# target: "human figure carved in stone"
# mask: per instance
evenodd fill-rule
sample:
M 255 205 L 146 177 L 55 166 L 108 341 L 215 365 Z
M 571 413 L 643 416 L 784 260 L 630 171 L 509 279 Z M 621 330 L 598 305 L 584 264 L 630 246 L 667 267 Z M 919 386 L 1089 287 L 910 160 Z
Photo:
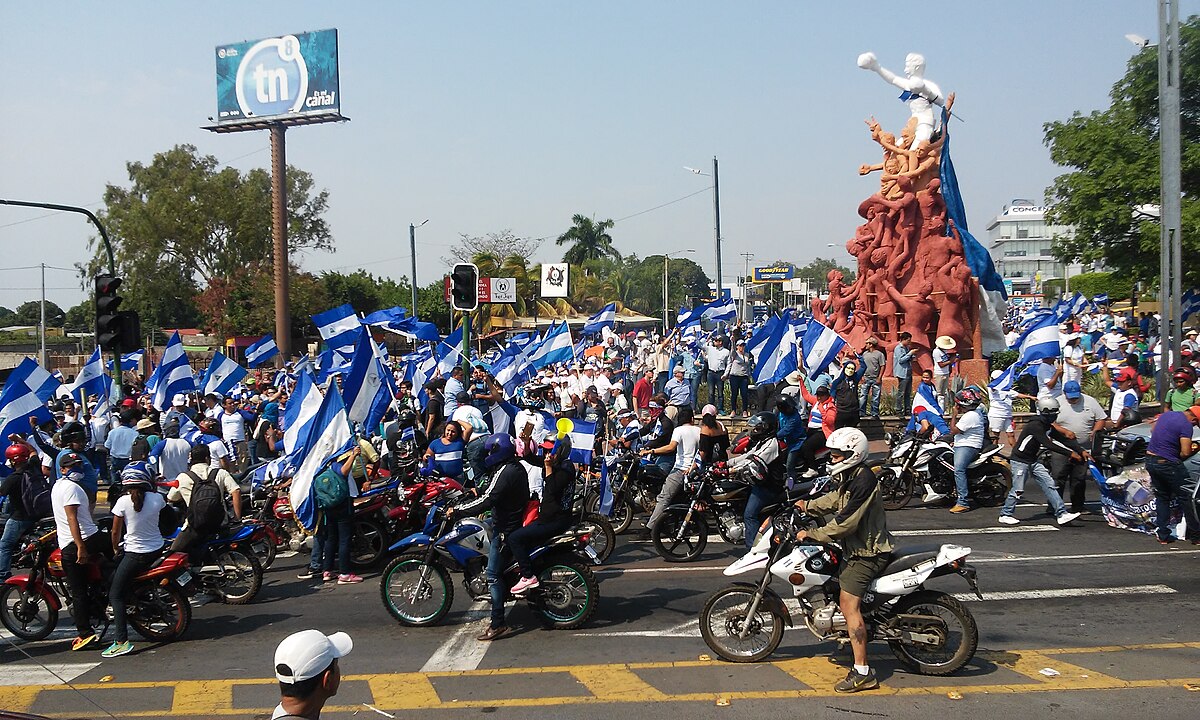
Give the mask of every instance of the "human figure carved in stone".
M 901 329 L 912 334 L 912 344 L 921 350 L 916 359 L 920 367 L 925 368 L 929 367 L 930 333 L 934 328 L 935 309 L 929 301 L 933 288 L 931 282 L 925 278 L 921 278 L 907 286 L 912 294 L 902 294 L 889 280 L 882 283 L 888 295 L 896 304 L 904 315 L 900 325 Z
M 942 304 L 938 319 L 937 336 L 946 335 L 954 338 L 962 348 L 971 345 L 971 333 L 967 322 L 972 314 L 973 294 L 973 279 L 969 268 L 962 257 L 958 256 L 953 258 L 948 264 L 939 269 L 935 277 L 937 288 L 944 293 Z
M 925 58 L 917 53 L 909 53 L 906 57 L 904 69 L 905 77 L 900 77 L 880 65 L 874 53 L 866 52 L 858 57 L 857 63 L 860 68 L 876 72 L 883 80 L 903 90 L 900 99 L 908 104 L 912 117 L 917 120 L 917 126 L 913 141 L 908 145 L 909 149 L 915 149 L 921 141 L 929 141 L 937 127 L 937 119 L 933 110 L 933 105 L 943 106 L 945 102 L 941 89 L 933 82 L 925 78 Z

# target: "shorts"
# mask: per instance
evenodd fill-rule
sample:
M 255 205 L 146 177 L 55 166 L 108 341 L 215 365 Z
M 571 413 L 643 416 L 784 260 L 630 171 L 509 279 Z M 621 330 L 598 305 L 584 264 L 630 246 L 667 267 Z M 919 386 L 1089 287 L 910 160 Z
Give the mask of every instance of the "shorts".
M 992 432 L 1013 432 L 1014 428 L 1012 416 L 1000 416 L 988 415 L 989 429 Z
M 864 597 L 870 584 L 877 578 L 881 576 L 892 559 L 890 552 L 874 556 L 849 558 L 839 576 L 839 583 L 841 590 L 859 598 Z

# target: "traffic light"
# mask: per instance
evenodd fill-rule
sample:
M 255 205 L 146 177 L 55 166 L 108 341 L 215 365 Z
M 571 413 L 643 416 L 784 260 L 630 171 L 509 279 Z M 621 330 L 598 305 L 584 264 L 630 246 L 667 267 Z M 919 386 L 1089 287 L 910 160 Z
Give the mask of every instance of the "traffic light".
M 478 306 L 478 288 L 479 272 L 476 265 L 468 263 L 460 263 L 455 266 L 450 278 L 451 302 L 453 308 L 462 311 L 474 311 Z
M 102 275 L 95 278 L 95 322 L 96 342 L 101 349 L 111 351 L 132 350 L 140 346 L 140 320 L 138 314 L 132 311 L 118 311 L 122 298 L 116 294 L 123 281 L 113 276 Z

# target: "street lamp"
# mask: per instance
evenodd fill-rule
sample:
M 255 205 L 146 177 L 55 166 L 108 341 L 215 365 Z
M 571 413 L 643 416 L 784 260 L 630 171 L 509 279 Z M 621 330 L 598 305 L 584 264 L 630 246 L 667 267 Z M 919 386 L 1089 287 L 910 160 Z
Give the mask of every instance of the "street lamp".
M 412 268 L 411 281 L 411 299 L 412 305 L 410 314 L 413 318 L 417 316 L 417 278 L 415 242 L 415 230 L 429 222 L 429 219 L 425 219 L 419 224 L 414 225 L 410 222 L 410 247 Z
M 745 272 L 742 278 L 741 284 L 742 302 L 742 318 L 743 322 L 749 322 L 748 301 L 748 292 L 751 283 L 749 281 L 750 274 L 749 269 L 750 260 L 755 257 L 754 253 L 746 252 L 742 252 L 741 255 L 745 261 Z
M 663 332 L 664 338 L 668 332 L 669 324 L 668 275 L 668 261 L 671 256 L 688 253 L 696 253 L 695 249 L 688 249 L 684 250 L 679 250 L 664 254 L 663 285 L 663 319 L 664 325 Z
M 712 173 L 706 173 L 698 169 L 684 166 L 684 169 L 694 174 L 704 176 L 711 176 L 713 181 L 714 230 L 715 236 L 716 278 L 716 296 L 718 300 L 722 298 L 722 258 L 720 216 L 719 185 L 718 160 L 715 155 L 712 162 Z

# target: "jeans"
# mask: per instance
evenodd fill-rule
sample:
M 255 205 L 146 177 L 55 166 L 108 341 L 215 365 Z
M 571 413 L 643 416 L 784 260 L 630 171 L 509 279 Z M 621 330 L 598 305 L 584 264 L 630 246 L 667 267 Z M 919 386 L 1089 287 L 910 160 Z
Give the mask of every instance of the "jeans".
M 248 442 L 248 447 L 250 462 L 252 464 L 257 464 L 259 460 L 258 457 L 258 440 L 254 439 L 250 439 Z
M 1156 533 L 1159 540 L 1170 540 L 1172 535 L 1170 523 L 1171 515 L 1170 505 L 1173 498 L 1182 506 L 1186 527 L 1187 540 L 1200 541 L 1200 520 L 1193 498 L 1194 483 L 1189 476 L 1186 468 L 1181 462 L 1174 462 L 1147 454 L 1145 462 L 1155 497 Z
M 725 383 L 722 372 L 713 371 L 709 371 L 708 376 L 708 402 L 715 405 L 719 414 L 723 414 L 724 410 L 724 399 Z
M 967 467 L 978 458 L 981 453 L 981 448 L 967 447 L 955 447 L 953 451 L 954 461 L 954 477 L 957 496 L 957 504 L 969 507 L 969 487 L 967 475 Z
M 654 385 L 655 394 L 662 393 L 669 378 L 669 373 L 664 371 L 657 373 Z
M 110 483 L 120 483 L 120 472 L 130 463 L 130 458 L 121 458 L 109 455 L 109 473 Z
M 566 531 L 571 525 L 571 517 L 565 516 L 549 521 L 537 520 L 511 533 L 506 539 L 509 548 L 518 566 L 523 577 L 533 577 L 532 561 L 530 557 L 531 552 L 547 540 Z
M 701 376 L 699 372 L 697 372 L 690 377 L 685 377 L 685 378 L 689 385 L 690 391 L 691 403 L 695 409 L 698 405 L 698 393 L 701 381 Z
M 741 394 L 741 403 L 740 407 L 742 412 L 749 412 L 750 407 L 749 390 L 749 376 L 745 375 L 729 375 L 731 407 L 732 412 L 739 412 L 739 407 L 738 398 Z
M 77 545 L 69 540 L 61 549 L 62 566 L 74 607 L 73 616 L 79 637 L 87 637 L 95 632 L 92 625 L 92 609 L 88 607 L 88 578 L 88 569 L 86 565 L 80 565 L 77 560 L 78 556 Z M 90 555 L 97 558 L 103 556 L 111 560 L 112 556 L 111 536 L 107 533 L 97 531 L 83 541 Z
M 667 507 L 679 493 L 684 483 L 684 473 L 680 470 L 676 470 L 669 473 L 657 498 L 655 506 L 647 523 L 647 527 L 654 528 L 661 518 Z
M 1074 461 L 1067 456 L 1054 454 L 1051 459 L 1050 472 L 1055 479 L 1061 496 L 1070 494 L 1070 509 L 1077 512 L 1085 510 L 1086 486 L 1092 480 L 1090 472 L 1086 463 Z
M 789 452 L 786 459 L 785 472 L 787 478 L 789 482 L 793 481 L 796 476 L 796 471 L 803 463 L 803 454 L 801 449 L 796 449 Z
M 326 510 L 324 521 L 325 540 L 323 544 L 320 569 L 327 572 L 332 571 L 334 562 L 333 554 L 336 546 L 338 573 L 342 575 L 351 574 L 350 561 L 350 549 L 353 532 L 353 517 L 350 499 L 343 507 Z M 314 557 L 318 556 L 314 545 Z
M 903 418 L 911 415 L 912 403 L 912 376 L 897 376 L 897 389 L 896 393 L 897 401 L 895 414 Z
M 471 485 L 468 487 L 481 486 L 488 471 L 484 463 L 484 443 L 488 435 L 473 436 L 464 448 L 463 454 L 471 471 Z
M 860 411 L 863 415 L 876 418 L 879 414 L 879 408 L 881 397 L 881 386 L 878 379 L 863 379 L 860 385 Z
M 122 558 L 112 577 L 109 593 L 109 601 L 113 610 L 115 622 L 115 641 L 122 643 L 128 641 L 127 615 L 127 604 L 133 579 L 150 567 L 161 554 L 157 552 L 141 553 L 126 552 Z
M 951 375 L 935 375 L 934 379 L 935 395 L 942 409 L 948 410 L 950 406 L 950 385 Z
M 502 579 L 505 555 L 507 555 L 507 548 L 500 535 L 496 534 L 491 544 L 486 569 L 486 576 L 488 581 L 491 607 L 490 628 L 496 628 L 505 626 L 505 599 L 507 591 Z
M 1048 469 L 1039 462 L 1029 463 L 1013 460 L 1011 464 L 1012 476 L 1012 487 L 1006 499 L 1001 512 L 1001 516 L 1013 516 L 1016 505 L 1023 493 L 1026 479 L 1031 473 L 1041 488 L 1050 505 L 1054 516 L 1059 517 L 1066 512 L 1063 502 L 1055 487 L 1053 479 Z
M 816 455 L 826 447 L 826 437 L 822 429 L 813 427 L 808 429 L 809 434 L 800 448 L 800 458 L 807 470 L 808 469 L 815 470 L 817 466 L 816 459 Z M 789 462 L 792 460 L 789 456 Z
M 744 512 L 744 541 L 747 548 L 752 547 L 760 525 L 759 516 L 763 508 L 779 500 L 781 492 L 778 488 L 759 485 L 755 485 L 751 489 Z
M 15 551 L 19 549 L 19 541 L 22 535 L 34 526 L 35 520 L 21 520 L 9 518 L 4 527 L 3 534 L 0 538 L 0 580 L 5 579 L 11 575 L 11 562 Z

